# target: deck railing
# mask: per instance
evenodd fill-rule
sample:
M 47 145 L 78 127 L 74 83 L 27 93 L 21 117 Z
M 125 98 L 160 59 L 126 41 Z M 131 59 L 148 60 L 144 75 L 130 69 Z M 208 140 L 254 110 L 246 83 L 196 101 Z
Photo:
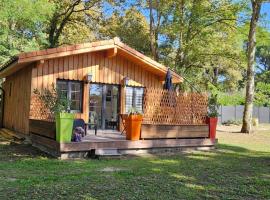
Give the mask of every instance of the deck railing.
M 177 94 L 176 92 L 160 89 L 145 88 L 143 111 L 144 113 L 143 124 L 153 124 L 176 125 L 195 125 L 206 124 L 207 108 L 207 103 L 208 99 L 206 94 L 202 93 L 181 93 Z M 36 96 L 33 96 L 32 99 L 30 111 L 30 118 L 32 119 L 48 121 L 54 121 L 53 117 Z
M 177 92 L 160 89 L 145 89 L 144 102 L 144 113 L 143 124 L 153 124 L 176 125 L 195 125 L 206 124 L 207 110 L 208 99 L 206 94 L 202 93 L 181 93 L 177 94 Z
M 30 119 L 46 121 L 51 122 L 55 121 L 53 116 L 50 112 L 44 105 L 42 101 L 37 97 L 39 96 L 34 95 L 31 97 L 30 114 Z

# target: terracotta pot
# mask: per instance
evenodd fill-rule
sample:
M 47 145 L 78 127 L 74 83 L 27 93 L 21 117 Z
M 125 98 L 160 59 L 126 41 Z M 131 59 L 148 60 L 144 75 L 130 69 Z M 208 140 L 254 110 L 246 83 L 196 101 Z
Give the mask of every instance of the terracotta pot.
M 139 140 L 140 138 L 141 126 L 143 117 L 141 116 L 143 115 L 129 115 L 126 120 L 126 139 L 129 140 L 134 140 L 132 141 Z
M 211 140 L 215 140 L 216 136 L 216 130 L 218 119 L 217 117 L 210 117 L 208 118 L 209 132 L 209 137 Z

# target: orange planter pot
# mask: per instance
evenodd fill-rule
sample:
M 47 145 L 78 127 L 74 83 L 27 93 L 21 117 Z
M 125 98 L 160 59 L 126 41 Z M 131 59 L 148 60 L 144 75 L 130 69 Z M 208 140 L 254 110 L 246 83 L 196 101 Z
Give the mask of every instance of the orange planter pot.
M 131 140 L 135 141 L 140 139 L 141 126 L 143 117 L 141 116 L 143 115 L 129 115 L 126 120 L 126 138 L 127 140 Z

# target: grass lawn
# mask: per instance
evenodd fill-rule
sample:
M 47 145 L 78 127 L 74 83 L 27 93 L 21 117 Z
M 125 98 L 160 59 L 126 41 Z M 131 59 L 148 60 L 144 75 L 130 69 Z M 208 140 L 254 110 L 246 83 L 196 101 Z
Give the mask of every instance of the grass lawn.
M 3 141 L 0 144 L 0 199 L 163 199 L 266 199 L 270 199 L 270 126 L 263 126 L 255 134 L 249 135 L 233 133 L 238 127 L 228 128 L 221 127 L 218 134 L 219 144 L 217 149 L 210 152 L 196 152 L 185 154 L 163 155 L 155 155 L 148 157 L 143 157 L 100 160 L 77 160 L 61 161 L 47 156 L 27 145 L 11 145 Z

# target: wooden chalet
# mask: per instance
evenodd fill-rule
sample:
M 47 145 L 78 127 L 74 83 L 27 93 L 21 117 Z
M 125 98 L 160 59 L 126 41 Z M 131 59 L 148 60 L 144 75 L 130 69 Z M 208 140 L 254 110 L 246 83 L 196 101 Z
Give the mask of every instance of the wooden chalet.
M 5 78 L 2 87 L 2 127 L 30 136 L 33 144 L 56 154 L 61 155 L 73 152 L 83 152 L 98 151 L 104 149 L 115 149 L 123 152 L 129 150 L 144 150 L 158 148 L 210 147 L 215 144 L 209 139 L 208 127 L 206 123 L 207 107 L 207 98 L 206 94 L 190 93 L 184 94 L 163 90 L 164 81 L 168 68 L 122 43 L 118 38 L 108 40 L 23 53 L 13 58 L 0 68 L 0 78 Z M 36 89 L 50 88 L 53 83 L 56 87 L 71 100 L 71 112 L 76 113 L 76 117 L 82 119 L 86 122 L 91 122 L 93 118 L 97 120 L 98 132 L 97 136 L 91 134 L 91 130 L 82 142 L 76 143 L 56 143 L 55 138 L 55 124 L 53 118 L 32 91 Z M 123 127 L 119 115 L 127 112 L 130 107 L 135 107 L 144 113 L 143 123 L 141 133 L 141 141 L 127 141 L 120 133 Z M 172 72 L 173 83 L 180 83 L 184 80 L 176 73 Z

